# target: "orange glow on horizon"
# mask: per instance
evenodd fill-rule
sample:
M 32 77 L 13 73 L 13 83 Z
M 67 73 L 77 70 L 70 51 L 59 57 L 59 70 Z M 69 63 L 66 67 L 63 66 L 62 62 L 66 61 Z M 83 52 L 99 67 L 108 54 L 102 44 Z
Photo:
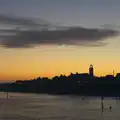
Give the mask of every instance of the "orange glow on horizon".
M 26 80 L 33 79 L 39 77 L 47 77 L 51 78 L 55 76 L 59 76 L 61 74 L 65 75 L 69 75 L 71 73 L 77 73 L 75 72 L 82 73 L 88 73 L 90 64 L 93 64 L 94 68 L 94 75 L 97 76 L 103 76 L 108 74 L 112 74 L 114 69 L 115 73 L 120 72 L 120 63 L 119 65 L 120 58 L 119 54 L 120 50 L 116 47 L 112 47 L 113 43 L 115 45 L 114 41 L 119 41 L 118 37 L 115 39 L 110 41 L 110 45 L 105 47 L 81 47 L 75 46 L 71 47 L 61 46 L 42 46 L 37 48 L 19 49 L 6 49 L 0 48 L 0 56 L 1 54 L 0 63 L 0 80 Z
M 22 76 L 14 75 L 10 75 L 0 74 L 0 80 L 4 81 L 8 81 L 8 80 L 12 81 L 17 80 L 29 80 L 34 79 L 38 77 L 46 77 L 51 78 L 55 76 L 66 75 L 67 76 L 71 74 L 71 73 L 75 73 L 74 74 L 78 71 L 75 72 L 61 73 L 56 74 L 52 73 L 54 74 L 50 73 L 44 73 L 40 74 L 36 75 L 38 74 L 32 75 L 23 76 L 21 75 Z M 108 74 L 112 74 L 112 70 L 111 73 L 109 72 L 110 73 L 106 72 L 101 72 L 103 71 L 100 72 L 96 74 L 93 74 L 96 76 L 101 77 L 99 76 L 104 76 Z M 80 73 L 89 73 L 87 72 L 77 72 Z

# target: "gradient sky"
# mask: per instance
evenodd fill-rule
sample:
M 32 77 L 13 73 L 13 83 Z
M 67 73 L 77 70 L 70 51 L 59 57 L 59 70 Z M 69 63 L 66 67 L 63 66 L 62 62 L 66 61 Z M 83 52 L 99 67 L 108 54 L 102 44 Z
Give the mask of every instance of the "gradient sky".
M 120 50 L 119 46 L 120 44 L 120 38 L 118 35 L 117 37 L 109 38 L 104 41 L 108 43 L 108 45 L 101 47 L 95 47 L 73 46 L 52 46 L 46 45 L 38 47 L 32 48 L 18 48 L 20 49 L 14 48 L 15 49 L 10 48 L 6 48 L 0 47 L 0 80 L 28 79 L 40 76 L 46 76 L 51 77 L 55 75 L 65 74 L 69 74 L 71 72 L 75 73 L 76 72 L 83 73 L 88 71 L 89 64 L 93 64 L 95 68 L 95 75 L 99 75 L 97 76 L 108 74 L 112 74 L 113 68 L 116 72 L 120 72 L 120 54 L 119 56 Z M 87 27 L 99 27 L 105 24 L 111 24 L 115 25 L 120 26 L 120 0 L 0 0 L 0 14 L 17 15 L 17 16 L 41 18 L 49 22 L 57 24 L 68 25 L 79 25 Z

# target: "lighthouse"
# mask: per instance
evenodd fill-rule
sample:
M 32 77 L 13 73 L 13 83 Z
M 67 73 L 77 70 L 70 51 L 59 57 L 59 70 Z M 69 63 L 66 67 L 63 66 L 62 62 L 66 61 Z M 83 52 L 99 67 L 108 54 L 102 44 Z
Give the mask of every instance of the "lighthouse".
M 94 69 L 92 63 L 89 68 L 89 74 L 90 76 L 94 76 Z

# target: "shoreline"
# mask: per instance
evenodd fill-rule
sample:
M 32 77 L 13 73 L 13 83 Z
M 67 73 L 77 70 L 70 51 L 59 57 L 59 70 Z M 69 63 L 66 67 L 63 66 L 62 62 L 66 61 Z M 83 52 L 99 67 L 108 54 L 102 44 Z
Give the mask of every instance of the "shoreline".
M 76 97 L 74 96 L 78 97 L 76 96 L 80 97 L 84 97 L 82 98 L 87 97 L 101 97 L 99 98 L 103 97 L 106 98 L 104 97 L 110 98 L 108 97 L 113 98 L 120 99 L 120 97 L 119 96 L 111 95 L 101 95 L 103 96 L 99 95 L 90 95 L 76 94 L 67 94 L 53 93 L 55 94 L 51 93 L 43 93 L 29 92 L 24 92 L 14 91 L 0 91 L 0 92 L 7 93 L 8 92 L 8 96 L 10 92 L 11 93 L 25 94 L 32 94 L 37 95 L 35 94 L 40 95 L 50 95 L 55 96 L 53 95 L 58 96 L 72 96 Z

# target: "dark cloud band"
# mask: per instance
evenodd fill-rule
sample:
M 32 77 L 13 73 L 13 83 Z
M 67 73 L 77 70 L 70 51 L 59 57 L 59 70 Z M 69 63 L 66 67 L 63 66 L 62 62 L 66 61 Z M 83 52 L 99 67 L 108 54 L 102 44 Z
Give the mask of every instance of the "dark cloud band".
M 31 30 L 23 31 L 9 30 L 5 30 L 3 31 L 10 34 L 10 32 L 13 34 L 14 32 L 14 35 L 1 35 L 0 38 L 0 44 L 5 47 L 10 48 L 24 48 L 33 47 L 37 45 L 47 45 L 45 44 L 54 45 L 63 45 L 61 44 L 68 45 L 75 45 L 92 46 L 102 46 L 106 45 L 102 43 L 103 40 L 108 37 L 112 37 L 117 35 L 118 33 L 117 31 L 113 30 L 107 30 L 87 28 L 77 27 L 73 27 L 75 28 L 70 28 L 67 30 L 59 30 L 49 31 Z M 17 22 L 22 23 L 26 23 L 24 24 L 29 25 L 31 24 L 36 26 L 36 24 L 32 22 L 27 21 L 23 22 L 24 20 L 21 22 L 17 17 Z M 12 22 L 16 22 L 15 19 L 12 18 L 8 21 Z M 6 19 L 8 19 L 7 17 Z

